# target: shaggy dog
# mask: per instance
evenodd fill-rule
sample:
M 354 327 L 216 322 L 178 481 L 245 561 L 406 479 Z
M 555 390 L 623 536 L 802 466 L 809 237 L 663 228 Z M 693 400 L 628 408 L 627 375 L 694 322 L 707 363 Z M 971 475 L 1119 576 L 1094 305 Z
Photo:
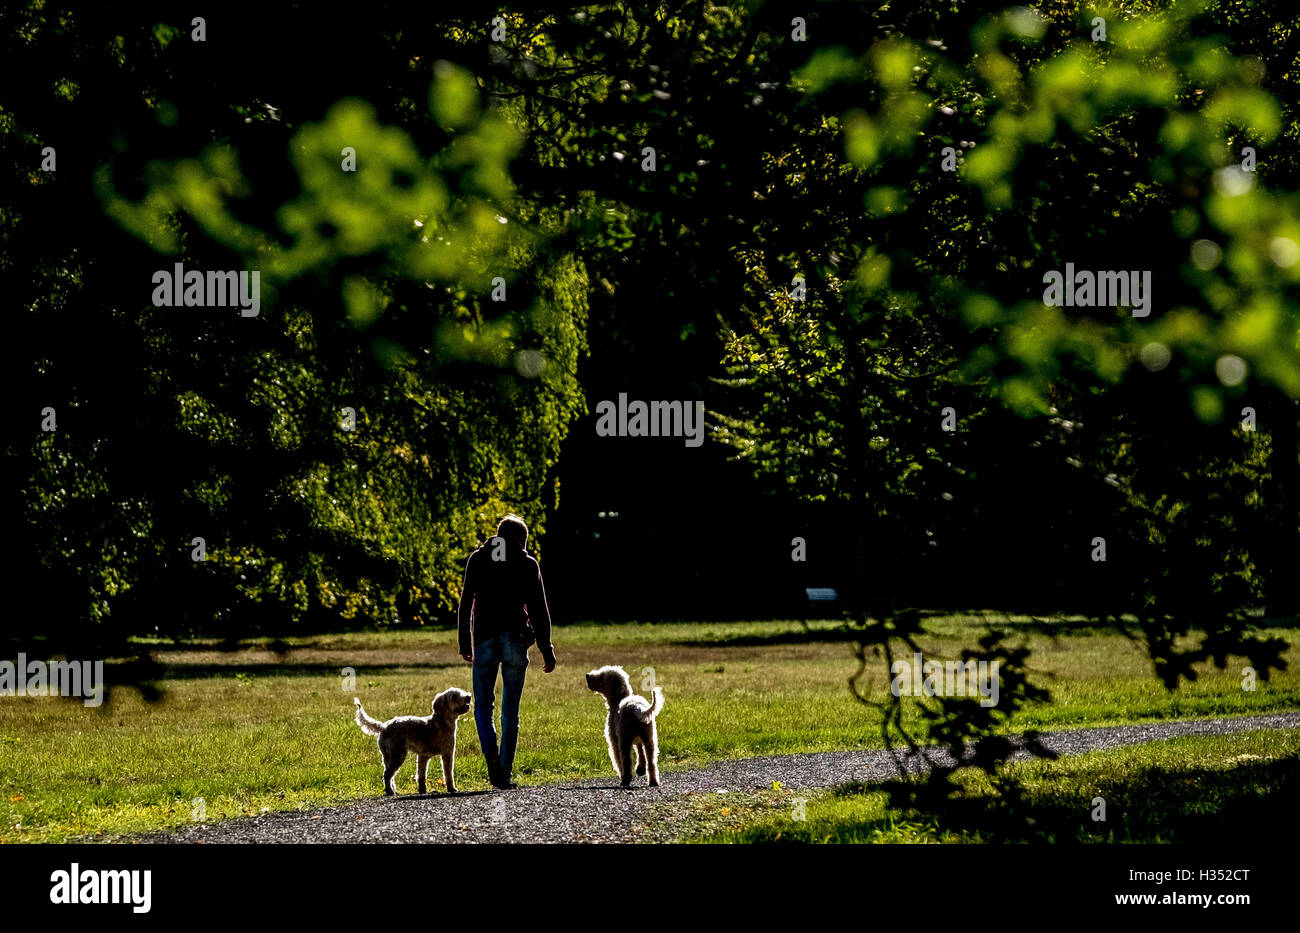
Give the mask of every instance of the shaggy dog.
M 454 764 L 458 716 L 468 713 L 471 703 L 471 694 L 456 688 L 450 688 L 437 695 L 432 702 L 431 717 L 400 716 L 383 723 L 373 719 L 366 714 L 358 698 L 354 698 L 356 722 L 365 734 L 376 735 L 384 766 L 384 791 L 386 795 L 395 795 L 394 778 L 410 751 L 416 752 L 418 765 L 417 773 L 419 793 L 426 794 L 426 776 L 429 759 L 440 754 L 445 785 L 448 793 L 457 793 L 454 781 Z
M 588 688 L 604 697 L 608 710 L 605 734 L 611 759 L 624 787 L 629 786 L 633 778 L 632 749 L 636 747 L 638 758 L 636 775 L 648 774 L 648 783 L 652 787 L 660 784 L 657 767 L 658 746 L 655 718 L 663 707 L 663 691 L 657 686 L 653 688 L 654 703 L 633 694 L 627 673 L 620 666 L 606 666 L 585 674 Z

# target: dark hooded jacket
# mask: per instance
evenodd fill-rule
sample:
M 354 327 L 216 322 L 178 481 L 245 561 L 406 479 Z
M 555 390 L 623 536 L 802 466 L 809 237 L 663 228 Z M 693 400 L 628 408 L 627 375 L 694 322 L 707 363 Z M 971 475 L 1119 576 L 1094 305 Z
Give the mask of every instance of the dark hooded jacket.
M 551 621 L 540 568 L 535 558 L 525 550 L 505 545 L 503 560 L 493 560 L 494 551 L 501 554 L 490 539 L 471 554 L 467 562 L 458 616 L 459 650 L 462 655 L 472 654 L 471 647 L 505 633 L 516 633 L 531 642 L 535 639 L 545 661 L 550 662 L 554 659 L 551 637 Z

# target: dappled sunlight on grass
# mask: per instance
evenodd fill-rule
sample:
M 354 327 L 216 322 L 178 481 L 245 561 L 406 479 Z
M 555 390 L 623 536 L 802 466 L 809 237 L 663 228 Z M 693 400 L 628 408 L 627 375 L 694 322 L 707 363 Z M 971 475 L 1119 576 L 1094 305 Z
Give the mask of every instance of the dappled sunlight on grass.
M 132 832 L 189 823 L 199 797 L 210 820 L 269 810 L 315 806 L 379 793 L 380 767 L 374 740 L 361 734 L 352 721 L 351 698 L 358 695 L 375 718 L 424 712 L 435 693 L 452 686 L 470 689 L 470 667 L 455 658 L 452 631 L 330 634 L 289 640 L 276 652 L 254 644 L 229 653 L 205 643 L 157 646 L 165 672 L 162 700 L 150 703 L 131 690 L 117 689 L 99 710 L 64 701 L 24 698 L 0 700 L 0 841 L 58 840 L 83 834 Z M 811 622 L 812 638 L 794 641 L 804 625 L 794 622 L 563 626 L 555 632 L 560 667 L 544 676 L 534 653 L 522 705 L 517 774 L 526 784 L 605 775 L 610 768 L 602 735 L 605 707 L 581 680 L 586 669 L 610 662 L 624 665 L 639 693 L 651 672 L 667 696 L 660 720 L 662 769 L 667 773 L 723 758 L 875 747 L 881 742 L 875 713 L 852 700 L 846 683 L 855 666 L 848 643 L 826 637 L 835 623 Z M 1052 729 L 1170 718 L 1248 714 L 1300 707 L 1300 678 L 1294 666 L 1248 694 L 1235 671 L 1209 671 L 1174 695 L 1160 687 L 1140 646 L 1119 635 L 1068 629 L 1058 638 L 1027 632 L 1033 667 L 1054 696 L 1052 704 L 1027 708 L 1007 727 Z M 954 657 L 983 630 L 976 619 L 936 619 L 937 634 L 922 643 L 928 654 Z M 456 777 L 465 791 L 487 786 L 471 715 L 460 720 Z M 869 682 L 880 697 L 888 687 L 883 664 Z M 405 789 L 414 789 L 410 762 L 397 779 Z M 343 689 L 343 668 L 355 670 L 355 689 Z M 1300 633 L 1279 632 L 1294 645 Z
M 1249 732 L 1224 736 L 1194 736 L 1064 758 L 1055 762 L 1035 761 L 1012 766 L 1026 791 L 1027 811 L 1007 813 L 984 774 L 968 772 L 961 777 L 962 792 L 944 815 L 901 813 L 887 809 L 884 791 L 848 787 L 818 794 L 799 808 L 799 799 L 788 791 L 696 799 L 686 833 L 707 842 L 934 843 L 1016 841 L 1056 843 L 1193 843 L 1238 840 L 1243 830 L 1266 819 L 1274 829 L 1297 822 L 1293 799 L 1300 786 L 1300 730 Z M 1094 820 L 1097 797 L 1106 802 L 1105 820 Z

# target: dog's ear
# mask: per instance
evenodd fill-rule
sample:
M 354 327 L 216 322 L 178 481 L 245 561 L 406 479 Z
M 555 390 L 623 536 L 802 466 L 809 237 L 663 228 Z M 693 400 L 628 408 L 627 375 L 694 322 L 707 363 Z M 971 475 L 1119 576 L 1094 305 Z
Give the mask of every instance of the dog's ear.
M 436 696 L 432 702 L 432 707 L 435 714 L 439 714 L 443 713 L 446 707 L 448 699 L 448 694 L 444 691 Z

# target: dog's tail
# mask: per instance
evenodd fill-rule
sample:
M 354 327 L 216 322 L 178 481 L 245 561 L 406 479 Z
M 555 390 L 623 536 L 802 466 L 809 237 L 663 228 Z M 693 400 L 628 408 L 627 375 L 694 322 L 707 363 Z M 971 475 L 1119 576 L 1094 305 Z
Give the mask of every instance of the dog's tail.
M 372 735 L 380 735 L 383 731 L 383 723 L 375 720 L 367 715 L 362 707 L 359 698 L 354 698 L 354 703 L 356 708 L 355 717 L 357 723 L 364 733 Z
M 664 701 L 662 688 L 658 686 L 654 686 L 652 693 L 653 699 L 650 706 L 645 710 L 640 712 L 639 716 L 643 722 L 651 722 L 658 714 L 662 710 Z

